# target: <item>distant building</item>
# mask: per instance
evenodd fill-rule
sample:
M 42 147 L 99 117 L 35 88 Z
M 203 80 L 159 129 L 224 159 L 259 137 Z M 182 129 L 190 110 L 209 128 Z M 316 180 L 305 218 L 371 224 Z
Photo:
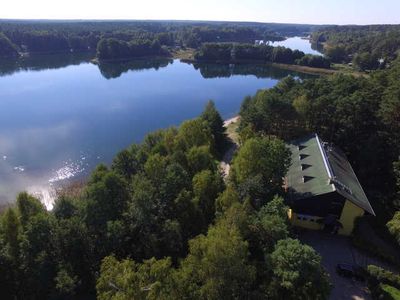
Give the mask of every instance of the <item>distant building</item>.
M 292 142 L 288 145 L 292 152 L 292 162 L 285 180 L 285 187 L 287 191 L 287 201 L 290 207 L 289 216 L 292 225 L 313 229 L 324 229 L 331 232 L 349 236 L 353 230 L 355 218 L 367 213 L 375 216 L 375 214 L 353 170 L 344 153 L 328 144 L 321 141 L 317 134 L 314 134 Z

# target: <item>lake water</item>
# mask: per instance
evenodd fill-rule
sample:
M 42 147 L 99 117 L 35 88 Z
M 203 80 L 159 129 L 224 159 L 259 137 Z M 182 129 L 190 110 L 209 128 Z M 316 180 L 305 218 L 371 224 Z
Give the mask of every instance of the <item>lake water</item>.
M 133 143 L 140 142 L 146 134 L 157 129 L 177 125 L 183 121 L 199 115 L 208 99 L 213 99 L 222 116 L 226 119 L 237 114 L 242 100 L 246 95 L 252 95 L 259 89 L 272 87 L 282 78 L 290 74 L 301 77 L 307 76 L 275 68 L 257 65 L 193 65 L 182 63 L 177 60 L 135 61 L 122 64 L 107 64 L 99 66 L 89 62 L 91 55 L 56 55 L 27 58 L 17 61 L 0 61 L 0 204 L 12 202 L 19 191 L 26 190 L 41 197 L 48 207 L 51 207 L 52 191 L 55 186 L 86 175 L 100 162 L 110 163 L 116 153 Z
M 316 49 L 316 46 L 312 45 L 308 39 L 306 39 L 299 37 L 292 37 L 282 41 L 281 41 L 270 43 L 270 45 L 275 46 L 283 46 L 289 48 L 293 50 L 299 50 L 307 54 L 320 55 L 324 55 Z

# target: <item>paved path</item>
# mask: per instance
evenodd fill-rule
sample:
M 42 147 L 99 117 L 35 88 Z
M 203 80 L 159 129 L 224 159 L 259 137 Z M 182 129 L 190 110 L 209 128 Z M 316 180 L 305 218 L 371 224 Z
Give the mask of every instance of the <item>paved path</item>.
M 335 269 L 337 264 L 342 262 L 356 264 L 365 267 L 370 264 L 378 265 L 384 268 L 391 268 L 387 264 L 361 252 L 353 247 L 349 238 L 341 236 L 335 236 L 317 231 L 304 231 L 299 234 L 299 238 L 302 242 L 311 245 L 322 257 L 322 264 L 330 275 L 331 282 L 333 286 L 332 292 L 329 299 L 333 300 L 342 299 L 371 299 L 370 293 L 365 284 L 351 279 L 342 277 L 337 274 Z

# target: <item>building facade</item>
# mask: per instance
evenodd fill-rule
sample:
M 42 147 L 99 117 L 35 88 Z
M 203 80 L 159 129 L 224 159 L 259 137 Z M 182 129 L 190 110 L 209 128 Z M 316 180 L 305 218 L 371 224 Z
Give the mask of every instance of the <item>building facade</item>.
M 373 210 L 351 166 L 343 152 L 339 149 L 321 141 L 317 134 L 314 134 L 294 141 L 289 144 L 292 155 L 292 162 L 285 180 L 285 188 L 287 192 L 286 201 L 290 207 L 289 216 L 291 223 L 295 226 L 319 230 L 323 229 L 333 233 L 338 233 L 344 235 L 350 235 L 354 227 L 354 222 L 356 218 L 366 213 L 375 215 Z

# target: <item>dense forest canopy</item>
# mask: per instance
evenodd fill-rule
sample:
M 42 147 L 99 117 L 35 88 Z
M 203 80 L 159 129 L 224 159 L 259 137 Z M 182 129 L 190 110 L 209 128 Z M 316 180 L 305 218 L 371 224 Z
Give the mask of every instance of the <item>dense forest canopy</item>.
M 181 21 L 38 21 L 0 20 L 0 30 L 11 42 L 13 46 L 21 52 L 38 53 L 44 53 L 78 51 L 95 51 L 98 42 L 103 38 L 113 38 L 127 42 L 139 40 L 145 40 L 156 41 L 165 46 L 182 46 L 195 48 L 206 42 L 248 42 L 253 43 L 256 39 L 273 41 L 282 40 L 286 36 L 309 34 L 316 26 L 310 25 L 272 24 L 237 22 L 203 22 Z
M 99 41 L 97 48 L 97 58 L 101 60 L 112 60 L 121 59 L 142 57 L 149 56 L 169 56 L 169 51 L 161 47 L 159 40 L 137 40 L 129 42 L 122 41 L 114 38 L 104 38 Z
M 17 48 L 9 39 L 9 38 L 2 33 L 0 33 L 0 57 L 14 57 L 18 56 L 18 53 Z
M 324 53 L 335 62 L 353 62 L 360 70 L 371 70 L 381 68 L 390 63 L 397 57 L 400 49 L 400 25 L 370 25 L 366 26 L 331 26 L 326 28 L 322 28 L 312 33 L 312 42 L 317 43 L 325 43 Z
M 288 167 L 290 154 L 283 141 L 273 137 L 254 137 L 245 142 L 233 163 L 235 175 L 231 182 L 224 182 L 216 166 L 227 145 L 222 120 L 213 103 L 209 102 L 200 117 L 185 122 L 178 128 L 170 128 L 149 134 L 140 145 L 134 145 L 118 154 L 109 168 L 101 164 L 92 174 L 82 192 L 72 194 L 60 194 L 52 211 L 47 211 L 39 200 L 25 193 L 19 195 L 15 206 L 7 209 L 0 217 L 0 279 L 3 298 L 60 299 L 79 298 L 120 299 L 277 299 L 283 296 L 293 299 L 326 299 L 330 289 L 328 278 L 320 263 L 321 259 L 313 249 L 292 238 L 286 207 L 282 198 L 282 179 Z M 269 152 L 268 159 L 261 159 L 255 168 L 254 153 Z M 298 267 L 308 271 L 299 274 Z M 282 256 L 288 263 L 282 263 Z
M 249 97 L 243 102 L 240 114 L 242 119 L 241 123 L 243 136 L 263 134 L 276 136 L 284 140 L 290 140 L 308 133 L 317 132 L 324 140 L 332 142 L 346 152 L 368 195 L 371 195 L 372 205 L 378 209 L 382 208 L 378 215 L 390 214 L 394 208 L 400 208 L 396 195 L 394 163 L 399 160 L 400 150 L 400 86 L 398 81 L 400 74 L 400 59 L 397 59 L 390 70 L 374 72 L 369 78 L 338 75 L 310 80 L 294 80 L 291 76 L 285 79 L 272 89 L 258 92 L 254 97 Z
M 200 117 L 185 122 L 178 128 L 170 128 L 149 134 L 140 145 L 132 145 L 118 154 L 109 168 L 101 164 L 92 174 L 83 190 L 78 193 L 61 193 L 52 211 L 47 211 L 39 200 L 25 193 L 19 195 L 15 206 L 5 209 L 0 218 L 0 280 L 4 298 L 63 299 L 71 298 L 126 299 L 327 299 L 330 289 L 329 278 L 321 265 L 321 258 L 313 249 L 297 241 L 288 220 L 282 180 L 290 165 L 290 153 L 284 142 L 311 132 L 317 132 L 325 139 L 333 142 L 346 152 L 380 219 L 388 222 L 400 206 L 399 129 L 400 92 L 398 83 L 400 63 L 397 59 L 389 70 L 377 71 L 367 78 L 341 75 L 302 80 L 287 77 L 274 88 L 257 92 L 256 96 L 245 98 L 241 110 L 240 147 L 233 160 L 230 178 L 224 182 L 216 166 L 228 144 L 224 133 L 223 122 L 213 103 L 209 102 Z M 398 212 L 388 224 L 389 231 L 398 240 L 400 226 Z
M 333 61 L 348 62 L 350 58 L 362 69 L 383 68 L 361 77 L 338 75 L 300 80 L 292 77 L 283 78 L 274 88 L 259 91 L 253 96 L 245 98 L 240 109 L 239 147 L 232 161 L 230 175 L 222 178 L 218 165 L 229 145 L 222 119 L 211 100 L 199 117 L 182 123 L 178 128 L 173 127 L 148 134 L 140 144 L 135 144 L 117 154 L 110 166 L 100 165 L 94 170 L 84 186 L 73 193 L 65 190 L 58 194 L 53 211 L 48 211 L 38 199 L 24 192 L 19 194 L 14 205 L 6 208 L 0 215 L 0 286 L 2 299 L 216 299 L 327 299 L 331 288 L 329 277 L 321 265 L 321 258 L 314 249 L 300 242 L 289 222 L 283 181 L 291 162 L 286 142 L 309 133 L 317 133 L 324 139 L 340 147 L 347 155 L 377 214 L 378 223 L 385 225 L 396 243 L 400 246 L 400 211 L 400 178 L 400 60 L 398 56 L 397 26 L 343 27 L 323 28 L 312 36 L 315 41 L 326 43 L 327 58 L 313 56 L 281 47 L 253 46 L 246 39 L 269 37 L 278 39 L 283 35 L 319 28 L 309 26 L 253 23 L 181 22 L 42 22 L 2 21 L 0 25 L 0 54 L 6 56 L 21 52 L 97 50 L 99 59 L 109 59 L 159 54 L 168 46 L 198 47 L 197 60 L 232 62 L 246 59 L 317 66 Z M 99 68 L 106 77 L 118 76 L 127 69 L 161 67 L 171 62 L 167 58 L 152 64 L 133 63 L 115 67 L 100 62 Z M 373 267 L 370 271 L 378 277 L 392 277 L 386 283 L 398 282 L 398 278 Z M 381 56 L 390 63 L 380 66 L 374 66 L 376 58 Z M 218 72 L 210 68 L 203 71 L 211 76 Z M 25 67 L 35 66 L 35 61 L 27 61 Z M 381 42 L 375 32 L 384 34 Z M 246 69 L 242 68 L 236 72 L 246 73 Z
M 294 50 L 284 47 L 275 47 L 267 45 L 240 44 L 236 43 L 204 43 L 195 54 L 195 59 L 199 61 L 208 62 L 232 62 L 230 63 L 249 61 L 267 62 L 291 64 L 295 64 L 319 68 L 330 68 L 330 60 L 322 56 L 314 55 L 305 55 L 304 52 L 298 50 Z

